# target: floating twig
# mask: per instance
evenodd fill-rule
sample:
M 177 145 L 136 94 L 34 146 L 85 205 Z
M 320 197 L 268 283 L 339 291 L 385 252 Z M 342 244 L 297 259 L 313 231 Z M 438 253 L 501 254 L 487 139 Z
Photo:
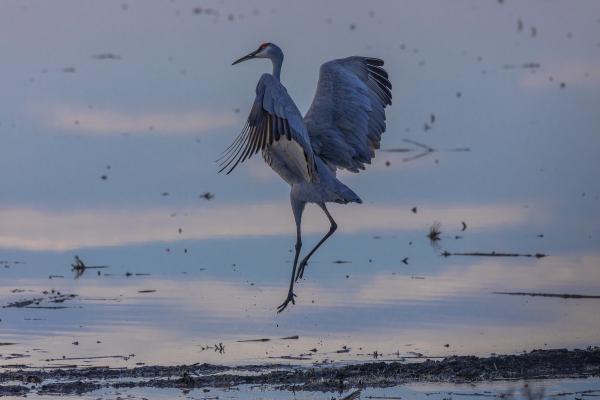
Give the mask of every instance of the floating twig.
M 600 295 L 592 295 L 570 294 L 565 294 L 545 293 L 523 292 L 493 292 L 494 294 L 513 295 L 520 296 L 549 297 L 553 297 L 567 299 L 571 298 L 576 299 L 600 299 Z
M 494 252 L 496 251 L 488 252 L 451 252 L 445 251 L 440 254 L 444 257 L 455 256 L 472 256 L 495 257 L 521 257 L 542 258 L 548 255 L 541 253 L 530 254 L 516 253 L 512 253 Z
M 241 343 L 246 342 L 266 342 L 272 340 L 269 338 L 260 338 L 258 339 L 254 339 L 238 340 L 237 342 Z
M 127 360 L 131 357 L 129 356 L 115 355 L 111 355 L 107 356 L 99 356 L 77 357 L 71 357 L 55 358 L 51 358 L 44 360 L 47 362 L 55 361 L 72 360 L 78 360 L 99 359 L 110 359 L 114 358 Z
M 75 264 L 71 264 L 72 269 L 75 273 L 75 279 L 77 279 L 82 276 L 87 269 L 101 269 L 108 268 L 108 266 L 89 266 L 84 263 L 78 255 L 74 255 L 75 260 Z
M 283 355 L 285 356 L 270 356 L 267 358 L 272 359 L 279 359 L 298 360 L 311 360 L 313 359 L 309 357 L 295 356 Z

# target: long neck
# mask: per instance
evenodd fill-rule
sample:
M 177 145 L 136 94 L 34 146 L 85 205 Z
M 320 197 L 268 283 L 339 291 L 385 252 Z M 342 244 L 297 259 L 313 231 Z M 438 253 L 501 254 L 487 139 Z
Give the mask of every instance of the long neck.
M 279 82 L 280 80 L 280 75 L 282 66 L 283 58 L 283 54 L 280 55 L 282 56 L 275 56 L 271 58 L 271 59 L 273 66 L 273 75 Z

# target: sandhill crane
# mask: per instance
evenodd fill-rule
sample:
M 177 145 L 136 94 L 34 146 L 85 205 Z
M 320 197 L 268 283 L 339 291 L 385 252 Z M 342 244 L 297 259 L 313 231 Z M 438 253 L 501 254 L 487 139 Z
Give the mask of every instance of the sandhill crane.
M 364 169 L 374 156 L 374 150 L 379 148 L 381 135 L 385 130 L 385 107 L 392 104 L 391 85 L 381 59 L 357 56 L 329 61 L 322 65 L 315 96 L 307 114 L 303 117 L 280 81 L 283 53 L 279 47 L 271 43 L 263 43 L 254 51 L 235 61 L 232 65 L 254 58 L 264 58 L 272 60 L 273 72 L 263 74 L 256 88 L 256 97 L 244 128 L 220 159 L 220 172 L 226 170 L 228 175 L 240 163 L 260 150 L 266 163 L 291 186 L 291 205 L 296 225 L 296 240 L 294 261 L 288 294 L 285 300 L 278 308 L 278 312 L 283 311 L 289 303 L 295 304 L 294 282 L 302 277 L 309 258 L 336 231 L 337 225 L 325 206 L 327 202 L 345 203 L 362 201 L 353 191 L 336 178 L 336 168 L 344 169 L 354 172 Z M 302 244 L 301 235 L 301 219 L 306 203 L 315 203 L 323 210 L 331 225 L 329 231 L 298 264 L 298 260 Z

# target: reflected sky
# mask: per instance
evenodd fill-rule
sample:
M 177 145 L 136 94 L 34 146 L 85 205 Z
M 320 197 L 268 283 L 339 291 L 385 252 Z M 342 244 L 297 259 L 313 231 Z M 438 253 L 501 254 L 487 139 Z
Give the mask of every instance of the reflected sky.
M 134 353 L 135 357 L 110 363 L 252 362 L 319 349 L 308 361 L 366 359 L 374 351 L 407 356 L 414 352 L 436 355 L 517 351 L 543 347 L 595 345 L 600 341 L 597 300 L 511 297 L 492 293 L 503 290 L 600 295 L 600 161 L 600 5 L 594 1 L 567 2 L 455 1 L 358 2 L 174 1 L 41 2 L 3 1 L 0 7 L 2 65 L 0 107 L 0 261 L 0 304 L 38 296 L 50 289 L 79 295 L 62 309 L 0 308 L 0 341 L 18 343 L 1 349 L 2 363 L 45 364 L 51 358 Z M 363 174 L 339 173 L 341 177 L 366 203 L 329 208 L 341 229 L 314 257 L 298 290 L 299 304 L 281 315 L 274 315 L 290 274 L 294 231 L 287 186 L 256 157 L 228 176 L 217 175 L 214 161 L 240 130 L 251 105 L 256 81 L 271 66 L 259 60 L 232 67 L 230 62 L 267 40 L 277 43 L 286 54 L 281 78 L 301 110 L 306 111 L 314 93 L 319 65 L 329 59 L 356 54 L 382 57 L 394 86 L 394 104 L 390 109 L 381 148 L 407 150 L 403 152 L 381 152 Z M 440 258 L 441 251 L 501 251 L 549 254 L 545 259 Z M 309 207 L 304 221 L 305 245 L 310 247 L 328 229 L 327 221 L 315 207 Z M 90 270 L 75 280 L 69 266 L 77 253 L 90 265 L 109 265 L 105 270 Z M 441 222 L 442 241 L 433 249 L 425 236 L 433 221 Z M 421 150 L 405 138 L 428 145 L 437 151 L 406 163 Z M 226 343 L 224 355 L 200 348 L 220 342 Z M 236 342 L 257 336 L 276 339 L 261 343 Z M 6 359 L 8 353 L 26 354 L 26 358 Z M 200 197 L 205 191 L 216 194 L 210 201 Z M 299 334 L 295 342 L 276 338 Z M 348 345 L 350 353 L 334 353 Z

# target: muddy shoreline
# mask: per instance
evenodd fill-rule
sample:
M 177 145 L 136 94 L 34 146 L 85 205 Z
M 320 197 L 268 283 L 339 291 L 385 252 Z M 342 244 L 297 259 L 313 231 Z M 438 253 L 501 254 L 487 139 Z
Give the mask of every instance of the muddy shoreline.
M 104 388 L 127 388 L 140 387 L 185 389 L 200 388 L 227 388 L 242 385 L 269 385 L 282 390 L 307 391 L 342 391 L 354 388 L 386 387 L 416 382 L 443 382 L 458 383 L 502 380 L 533 379 L 578 378 L 600 376 L 600 347 L 591 347 L 584 350 L 538 350 L 516 355 L 500 355 L 484 358 L 472 356 L 453 356 L 438 360 L 428 360 L 418 363 L 384 362 L 373 362 L 340 366 L 328 366 L 308 367 L 289 365 L 254 365 L 234 367 L 204 364 L 173 366 L 148 366 L 121 369 L 101 367 L 79 368 L 6 368 L 0 372 L 0 395 L 24 395 L 28 393 L 49 394 L 81 394 Z

